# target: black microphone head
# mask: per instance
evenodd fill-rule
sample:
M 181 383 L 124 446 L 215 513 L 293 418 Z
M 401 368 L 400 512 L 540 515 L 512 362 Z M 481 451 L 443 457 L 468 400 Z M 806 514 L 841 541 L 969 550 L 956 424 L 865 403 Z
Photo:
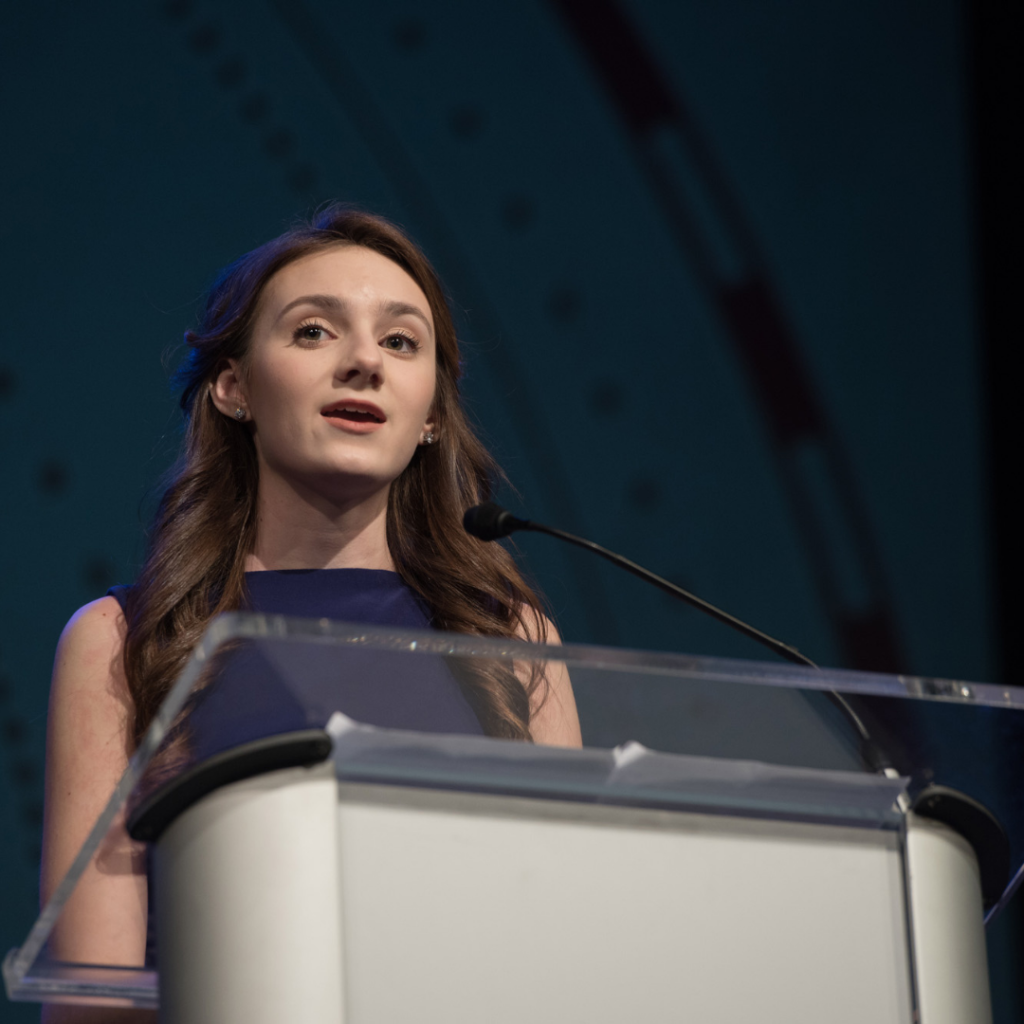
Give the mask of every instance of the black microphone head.
M 502 538 L 528 525 L 528 521 L 520 519 L 493 502 L 487 502 L 467 509 L 463 518 L 463 526 L 468 533 L 481 540 L 490 541 Z

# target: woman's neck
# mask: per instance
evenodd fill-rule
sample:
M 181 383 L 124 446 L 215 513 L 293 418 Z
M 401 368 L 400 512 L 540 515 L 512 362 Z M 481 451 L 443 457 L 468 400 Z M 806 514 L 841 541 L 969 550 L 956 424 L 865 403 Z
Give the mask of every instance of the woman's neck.
M 305 491 L 277 478 L 268 479 L 266 475 L 261 481 L 257 501 L 257 539 L 254 551 L 247 557 L 245 571 L 329 568 L 360 568 L 394 570 L 386 538 L 387 489 L 345 503 L 329 500 L 321 494 Z

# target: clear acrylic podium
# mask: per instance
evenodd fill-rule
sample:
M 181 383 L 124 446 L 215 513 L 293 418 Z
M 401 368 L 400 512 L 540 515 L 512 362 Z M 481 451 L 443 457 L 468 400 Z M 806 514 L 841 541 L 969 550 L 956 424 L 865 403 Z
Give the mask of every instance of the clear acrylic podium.
M 615 1020 L 959 1022 L 990 1020 L 982 917 L 996 915 L 1016 888 L 1024 855 L 1020 786 L 1010 784 L 1024 733 L 1024 689 L 589 647 L 547 648 L 490 639 L 233 613 L 214 622 L 192 656 L 63 882 L 25 940 L 3 963 L 9 998 L 156 1008 L 173 1024 L 281 1021 L 369 1024 L 384 1021 L 610 1021 Z M 380 685 L 446 672 L 458 679 L 496 667 L 521 675 L 556 660 L 567 666 L 579 706 L 585 749 L 567 750 L 494 739 L 375 728 L 345 717 L 346 689 L 356 679 Z M 80 877 L 126 820 L 135 838 L 150 841 L 157 964 L 69 963 L 51 959 L 47 946 Z M 886 776 L 865 772 L 850 723 L 829 698 L 830 691 L 844 694 L 897 768 Z M 210 738 L 193 729 L 191 710 L 212 699 L 232 709 L 231 729 Z M 271 729 L 258 711 L 269 702 L 282 710 Z

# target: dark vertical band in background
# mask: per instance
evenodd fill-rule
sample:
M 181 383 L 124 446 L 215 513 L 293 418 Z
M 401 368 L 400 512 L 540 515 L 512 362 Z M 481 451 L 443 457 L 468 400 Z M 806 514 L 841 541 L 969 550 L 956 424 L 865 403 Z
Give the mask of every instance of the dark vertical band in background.
M 1024 340 L 1021 310 L 1024 287 L 1024 156 L 1024 5 L 1017 0 L 970 0 L 966 3 L 968 79 L 973 157 L 977 309 L 984 362 L 983 371 L 985 411 L 988 431 L 992 568 L 1000 680 L 1017 686 L 1023 683 L 1019 647 L 1024 598 L 1021 587 L 1022 559 L 1021 533 L 1023 504 L 1018 489 L 1023 473 L 1021 414 L 1024 401 L 1019 363 Z
M 965 0 L 964 9 L 974 208 L 975 293 L 981 351 L 984 412 L 987 429 L 993 628 L 1000 682 L 1024 685 L 1019 649 L 1024 599 L 1022 592 L 1022 501 L 1018 488 L 1024 469 L 1022 454 L 1020 351 L 1022 347 L 1021 294 L 1024 289 L 1024 55 L 1024 5 L 1018 0 Z M 1024 997 L 1021 965 L 1024 954 L 1024 899 L 1018 894 L 988 933 L 995 1022 L 1024 1020 Z M 1024 734 L 1018 744 L 1000 744 L 1001 751 L 1017 749 L 1019 753 L 997 766 L 1008 788 L 1024 786 Z

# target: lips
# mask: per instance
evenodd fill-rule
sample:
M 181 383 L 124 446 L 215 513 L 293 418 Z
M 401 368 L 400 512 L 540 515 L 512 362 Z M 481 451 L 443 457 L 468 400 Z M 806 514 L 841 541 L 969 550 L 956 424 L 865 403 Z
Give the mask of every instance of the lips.
M 331 420 L 338 425 L 367 426 L 375 426 L 385 422 L 387 418 L 383 411 L 377 406 L 369 402 L 356 399 L 345 399 L 328 405 L 321 410 L 321 415 Z

